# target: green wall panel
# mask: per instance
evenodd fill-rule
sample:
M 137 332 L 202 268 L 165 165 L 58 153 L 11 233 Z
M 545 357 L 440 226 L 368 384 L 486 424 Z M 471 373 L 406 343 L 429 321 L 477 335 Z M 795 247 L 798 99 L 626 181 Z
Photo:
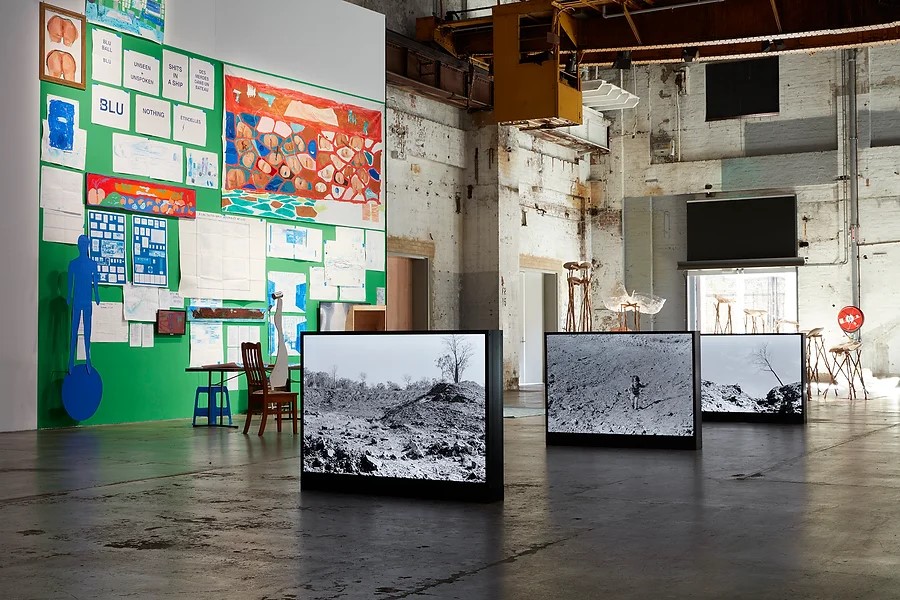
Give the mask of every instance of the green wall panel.
M 190 359 L 190 334 L 181 337 L 156 337 L 154 348 L 131 348 L 128 343 L 91 343 L 92 362 L 103 378 L 103 399 L 97 412 L 91 419 L 80 424 L 89 425 L 185 418 L 192 415 L 194 392 L 197 386 L 207 384 L 206 375 L 184 373 Z M 77 425 L 66 413 L 62 405 L 60 391 L 67 364 L 71 314 L 65 300 L 66 271 L 69 261 L 77 256 L 76 246 L 41 241 L 39 251 L 38 392 L 38 428 L 51 428 Z M 119 130 L 91 124 L 91 32 L 93 25 L 86 31 L 88 88 L 84 91 L 41 81 L 41 118 L 46 119 L 46 94 L 78 100 L 80 105 L 80 127 L 86 130 L 89 139 L 85 172 L 117 176 L 112 170 L 112 135 Z M 215 68 L 215 108 L 207 111 L 207 142 L 204 150 L 218 153 L 221 165 L 223 113 L 223 63 L 175 48 L 167 49 L 211 62 Z M 169 288 L 177 292 L 180 279 L 178 219 L 168 219 Z M 190 188 L 196 191 L 198 212 L 221 213 L 221 190 Z M 163 46 L 121 33 L 124 50 L 133 50 L 162 60 Z M 266 262 L 268 271 L 291 271 L 309 274 L 309 268 L 322 264 L 270 258 Z M 376 303 L 376 289 L 386 285 L 385 272 L 367 271 L 367 303 Z M 121 287 L 101 286 L 101 301 L 123 302 Z M 322 230 L 324 240 L 335 240 L 335 226 L 271 220 Z M 307 327 L 311 332 L 317 328 L 318 302 L 310 300 L 307 305 Z M 232 412 L 246 411 L 246 393 L 231 391 Z M 265 307 L 263 302 L 226 302 L 226 306 Z M 259 324 L 264 351 L 268 351 L 268 326 Z M 131 244 L 133 215 L 127 217 L 127 244 Z M 140 136 L 134 131 L 134 103 L 132 99 L 131 132 L 122 132 Z M 128 175 L 118 175 L 125 178 L 141 179 Z M 227 339 L 227 323 L 222 340 Z

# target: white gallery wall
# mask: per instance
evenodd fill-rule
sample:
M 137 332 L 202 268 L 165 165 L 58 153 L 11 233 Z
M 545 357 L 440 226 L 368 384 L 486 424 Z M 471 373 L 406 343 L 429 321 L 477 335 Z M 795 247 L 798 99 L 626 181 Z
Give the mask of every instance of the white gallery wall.
M 39 40 L 39 0 L 3 1 L 0 24 L 0 101 L 5 108 L 0 114 L 0 128 L 6 141 L 0 149 L 0 178 L 4 183 L 3 216 L 0 222 L 0 327 L 3 341 L 0 351 L 0 431 L 33 430 L 37 425 L 37 360 L 40 118 L 38 64 Z M 262 44 L 258 35 L 234 35 L 236 23 L 249 22 L 246 0 L 167 0 L 166 43 L 221 60 L 382 101 L 385 93 L 385 16 L 338 0 L 255 0 L 253 14 L 278 15 L 279 21 L 298 24 L 289 44 Z M 53 0 L 51 4 L 83 14 L 85 0 Z
M 189 0 L 167 0 L 165 43 L 226 62 L 380 101 L 385 99 L 385 15 L 337 0 Z M 287 35 L 268 39 L 253 28 L 259 18 L 272 19 L 289 26 Z

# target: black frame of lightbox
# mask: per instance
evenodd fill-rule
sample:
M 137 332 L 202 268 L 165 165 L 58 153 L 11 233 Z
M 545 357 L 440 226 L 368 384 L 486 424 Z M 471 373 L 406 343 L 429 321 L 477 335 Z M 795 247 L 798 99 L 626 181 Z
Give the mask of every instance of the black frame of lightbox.
M 702 446 L 702 425 L 700 395 L 701 390 L 700 367 L 700 336 L 698 332 L 684 331 L 622 331 L 620 332 L 546 332 L 544 338 L 544 378 L 545 384 L 544 403 L 546 416 L 545 421 L 545 439 L 547 445 L 586 446 L 656 449 L 699 450 Z M 692 436 L 614 434 L 549 432 L 549 388 L 547 376 L 547 342 L 550 337 L 563 335 L 624 336 L 659 335 L 679 335 L 692 336 L 692 366 L 694 419 Z
M 503 501 L 504 493 L 503 420 L 503 352 L 502 332 L 497 330 L 430 330 L 426 331 L 306 332 L 301 333 L 301 363 L 300 391 L 301 405 L 300 432 L 301 436 L 300 453 L 300 490 L 313 490 L 363 494 L 427 498 L 457 501 L 480 502 Z M 442 481 L 363 475 L 304 472 L 305 436 L 305 420 L 302 401 L 305 378 L 303 374 L 303 358 L 306 353 L 305 340 L 309 337 L 340 336 L 394 336 L 417 335 L 444 336 L 454 334 L 483 336 L 485 345 L 485 457 L 486 461 L 485 482 Z
M 806 335 L 802 333 L 745 333 L 741 334 L 700 334 L 701 362 L 702 366 L 702 350 L 703 338 L 724 337 L 730 338 L 747 337 L 760 337 L 791 336 L 800 338 L 800 356 L 802 400 L 800 414 L 758 413 L 734 412 L 702 412 L 703 421 L 710 422 L 733 422 L 791 424 L 801 425 L 807 422 L 809 403 L 808 391 L 809 383 L 807 368 L 807 360 Z M 701 408 L 702 406 L 702 379 L 701 381 Z

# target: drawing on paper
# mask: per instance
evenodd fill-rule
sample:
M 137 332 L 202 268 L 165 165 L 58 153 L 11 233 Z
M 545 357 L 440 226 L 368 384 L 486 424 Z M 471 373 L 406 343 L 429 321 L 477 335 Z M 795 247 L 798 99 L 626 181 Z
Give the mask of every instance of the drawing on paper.
M 238 76 L 232 68 L 225 68 L 225 160 L 223 208 L 226 212 L 259 216 L 381 228 L 383 209 L 382 192 L 382 111 L 337 102 L 289 88 L 298 85 L 283 80 L 283 87 Z
M 284 312 L 291 313 L 306 312 L 308 284 L 306 275 L 302 273 L 284 272 L 269 271 L 268 275 L 267 296 L 272 298 L 277 291 L 283 293 L 283 308 Z
M 168 262 L 167 221 L 162 218 L 135 216 L 133 220 L 133 282 L 137 285 L 168 287 Z
M 307 330 L 307 321 L 306 317 L 297 315 L 282 315 L 283 325 L 284 341 L 288 351 L 288 356 L 300 356 L 301 350 L 301 334 Z M 271 356 L 276 356 L 278 348 L 278 341 L 276 329 L 274 323 L 274 312 L 269 322 L 269 341 L 268 345 Z
M 113 133 L 113 172 L 179 183 L 184 182 L 184 151 L 183 146 L 125 134 Z
M 86 14 L 88 21 L 127 33 L 139 36 L 159 43 L 163 43 L 165 16 L 165 6 L 166 0 L 86 0 Z
M 46 99 L 47 103 L 47 119 L 42 122 L 41 160 L 83 171 L 86 157 L 87 132 L 79 127 L 80 111 L 80 103 L 76 100 L 48 94 Z
M 98 264 L 99 278 L 100 284 L 111 285 L 123 285 L 127 282 L 126 263 L 126 219 L 124 214 L 116 214 L 98 211 L 88 211 L 89 234 L 90 240 L 90 257 Z
M 219 157 L 214 153 L 207 152 L 191 149 L 186 149 L 186 183 L 193 186 L 214 189 L 219 189 Z
M 85 89 L 85 76 L 84 67 L 86 46 L 84 37 L 85 19 L 82 15 L 66 10 L 41 3 L 40 8 L 40 54 L 41 60 L 40 79 L 83 90 Z
M 180 218 L 192 219 L 196 217 L 196 193 L 192 190 L 154 183 L 137 181 L 94 174 L 87 174 L 87 205 L 122 209 L 133 212 Z
M 71 152 L 74 148 L 77 102 L 60 98 L 48 98 L 48 119 L 49 147 Z

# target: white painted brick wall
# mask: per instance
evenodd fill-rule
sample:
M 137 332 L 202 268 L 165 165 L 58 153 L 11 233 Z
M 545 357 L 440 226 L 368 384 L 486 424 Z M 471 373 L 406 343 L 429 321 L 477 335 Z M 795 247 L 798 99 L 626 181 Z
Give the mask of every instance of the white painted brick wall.
M 704 73 L 700 65 L 690 65 L 690 94 L 677 98 L 670 66 L 639 67 L 623 74 L 624 85 L 642 98 L 637 109 L 610 114 L 613 155 L 600 160 L 592 169 L 592 178 L 604 183 L 609 206 L 619 206 L 623 198 L 703 193 L 707 184 L 716 192 L 786 191 L 798 194 L 800 236 L 811 244 L 800 252 L 812 264 L 799 270 L 800 317 L 804 327 L 825 326 L 829 343 L 842 339 L 836 323 L 836 310 L 851 301 L 850 269 L 847 264 L 845 212 L 848 186 L 838 179 L 845 174 L 844 163 L 845 124 L 841 53 L 822 52 L 812 55 L 793 55 L 781 57 L 781 111 L 779 115 L 705 123 Z M 860 233 L 862 242 L 878 244 L 861 248 L 862 305 L 867 314 L 865 364 L 883 374 L 900 372 L 900 307 L 892 284 L 900 278 L 900 154 L 899 146 L 869 147 L 869 128 L 881 124 L 887 131 L 872 131 L 872 139 L 893 135 L 900 141 L 900 46 L 886 46 L 860 51 L 858 83 L 860 111 Z M 678 140 L 678 108 L 681 115 L 681 162 L 652 162 L 652 141 Z M 784 153 L 785 138 L 812 139 L 818 144 L 826 143 L 831 127 L 837 136 L 837 149 Z M 594 253 L 616 254 L 617 239 L 595 235 Z M 758 139 L 749 144 L 747 131 L 774 131 L 770 149 Z M 618 82 L 619 72 L 609 72 L 603 77 Z

